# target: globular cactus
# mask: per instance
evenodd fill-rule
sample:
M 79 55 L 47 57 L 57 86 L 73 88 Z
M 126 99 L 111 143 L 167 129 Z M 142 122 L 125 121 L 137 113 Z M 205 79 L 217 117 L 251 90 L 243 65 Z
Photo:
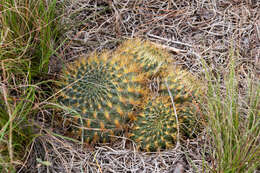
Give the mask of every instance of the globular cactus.
M 174 112 L 171 108 L 171 105 L 168 97 L 161 97 L 154 100 L 149 100 L 144 106 L 143 112 L 139 115 L 134 123 L 134 127 L 129 134 L 129 136 L 132 140 L 136 142 L 138 148 L 142 150 L 150 151 L 154 151 L 162 149 L 166 149 L 172 147 L 176 141 L 177 127 L 176 120 L 174 116 Z
M 179 68 L 172 68 L 167 70 L 168 74 L 167 76 L 156 81 L 159 89 L 155 98 L 150 98 L 146 105 L 144 105 L 143 111 L 134 123 L 134 126 L 130 134 L 130 138 L 135 141 L 140 149 L 148 151 L 154 151 L 164 149 L 168 149 L 175 145 L 177 133 L 177 122 L 176 117 L 178 120 L 179 133 L 181 138 L 189 137 L 193 133 L 196 128 L 198 121 L 199 117 L 197 117 L 198 113 L 198 110 L 195 103 L 200 91 L 200 82 L 188 72 Z M 175 116 L 174 108 L 177 111 Z
M 60 95 L 59 100 L 62 104 L 78 112 L 79 116 L 74 116 L 73 122 L 78 128 L 73 130 L 79 133 L 75 136 L 83 136 L 85 141 L 88 142 L 94 143 L 98 141 L 106 141 L 110 135 L 115 135 L 121 132 L 125 128 L 127 120 L 135 118 L 133 109 L 143 102 L 142 101 L 143 95 L 146 95 L 146 91 L 142 86 L 143 76 L 136 64 L 132 64 L 127 62 L 128 57 L 121 55 L 121 59 L 116 57 L 118 55 L 112 55 L 106 51 L 102 54 L 94 54 L 89 57 L 84 57 L 77 60 L 66 68 L 64 72 L 65 74 L 63 84 L 63 90 Z
M 170 90 L 175 102 L 178 103 L 182 103 L 188 101 L 190 102 L 199 98 L 199 96 L 203 94 L 203 87 L 201 81 L 199 80 L 193 75 L 189 72 L 177 66 L 172 67 L 172 66 L 167 69 L 166 77 L 161 78 L 160 80 L 159 93 L 163 95 L 169 95 L 169 90 Z
M 159 47 L 153 43 L 149 41 L 144 41 L 140 39 L 136 38 L 138 39 L 130 39 L 122 43 L 122 45 L 118 47 L 117 51 L 116 49 L 116 54 L 121 55 L 131 55 L 129 60 L 133 61 L 129 63 L 137 63 L 142 71 L 146 74 L 146 77 L 151 77 L 155 76 L 159 74 L 163 74 L 164 70 L 167 69 L 168 66 L 171 62 L 171 57 L 169 53 L 163 49 Z
M 201 105 L 200 103 L 203 95 L 206 93 L 206 89 L 202 82 L 197 78 L 189 72 L 179 67 L 171 67 L 167 70 L 169 74 L 164 78 L 160 87 L 160 94 L 163 95 L 168 95 L 166 96 L 172 95 L 174 103 L 180 110 L 178 110 L 180 115 L 185 113 L 184 119 L 180 127 L 181 132 L 183 136 L 190 137 L 194 136 L 194 134 L 200 130 L 202 118 Z

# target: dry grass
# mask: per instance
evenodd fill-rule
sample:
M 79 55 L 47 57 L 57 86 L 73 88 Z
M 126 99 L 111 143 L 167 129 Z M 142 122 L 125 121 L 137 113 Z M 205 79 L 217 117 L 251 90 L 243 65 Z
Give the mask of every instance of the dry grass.
M 199 141 L 193 141 L 176 149 L 158 153 L 147 153 L 137 152 L 134 148 L 136 146 L 130 146 L 133 149 L 129 149 L 129 144 L 126 140 L 119 140 L 111 146 L 109 145 L 96 146 L 95 148 L 88 148 L 88 147 L 76 144 L 50 134 L 47 134 L 36 139 L 31 149 L 31 153 L 26 164 L 28 166 L 25 170 L 23 167 L 23 172 L 100 172 L 153 172 L 170 172 L 174 170 L 177 164 L 180 164 L 184 166 L 186 172 L 194 172 L 194 166 L 198 172 L 202 172 L 203 168 L 201 167 L 202 159 L 200 152 Z M 47 161 L 50 165 L 39 162 L 39 159 Z M 193 163 L 188 162 L 185 157 L 190 158 Z
M 241 97 L 246 87 L 246 77 L 250 74 L 259 79 L 260 73 L 260 2 L 256 0 L 221 0 L 217 1 L 207 0 L 174 1 L 170 0 L 109 0 L 105 1 L 97 0 L 85 0 L 71 1 L 67 0 L 65 14 L 62 19 L 67 31 L 64 36 L 67 41 L 60 49 L 58 55 L 52 57 L 50 68 L 52 73 L 59 71 L 63 64 L 77 58 L 82 54 L 88 54 L 94 50 L 113 49 L 125 38 L 139 37 L 151 40 L 169 49 L 177 63 L 196 75 L 203 76 L 204 72 L 201 59 L 205 60 L 210 70 L 225 75 L 228 71 L 229 58 L 231 45 L 234 50 L 238 50 L 236 62 L 236 71 L 240 77 Z M 135 151 L 135 145 L 123 138 L 111 145 L 104 145 L 93 148 L 81 145 L 66 139 L 61 138 L 45 129 L 47 123 L 42 126 L 42 136 L 35 139 L 28 157 L 20 171 L 25 172 L 173 172 L 178 164 L 184 165 L 185 172 L 205 172 L 205 162 L 213 162 L 210 157 L 204 154 L 210 147 L 207 136 L 202 132 L 196 140 L 182 142 L 178 148 L 160 153 L 144 153 Z M 59 131 L 64 131 L 53 127 L 48 127 Z

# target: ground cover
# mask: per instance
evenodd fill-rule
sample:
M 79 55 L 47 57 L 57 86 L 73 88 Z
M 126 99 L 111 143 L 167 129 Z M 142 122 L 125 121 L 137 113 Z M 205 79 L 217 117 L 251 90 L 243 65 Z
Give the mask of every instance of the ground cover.
M 187 172 L 256 172 L 259 167 L 259 125 L 260 109 L 259 105 L 260 49 L 260 5 L 258 1 L 251 0 L 245 1 L 236 0 L 220 1 L 148 1 L 144 0 L 116 1 L 83 0 L 77 1 L 30 1 L 2 0 L 0 4 L 0 32 L 0 70 L 1 74 L 0 103 L 0 168 L 2 172 L 141 172 L 172 172 L 177 169 L 183 169 Z M 196 139 L 181 142 L 177 148 L 157 153 L 137 152 L 135 144 L 122 137 L 112 144 L 102 144 L 95 147 L 84 145 L 66 136 L 66 123 L 61 119 L 65 112 L 61 106 L 52 101 L 58 93 L 54 89 L 57 85 L 62 67 L 78 58 L 81 54 L 88 54 L 94 50 L 99 51 L 106 49 L 113 50 L 125 39 L 134 37 L 150 40 L 171 52 L 171 58 L 175 60 L 175 64 L 187 70 L 196 76 L 204 80 L 209 92 L 206 96 L 205 112 L 205 129 L 197 135 Z

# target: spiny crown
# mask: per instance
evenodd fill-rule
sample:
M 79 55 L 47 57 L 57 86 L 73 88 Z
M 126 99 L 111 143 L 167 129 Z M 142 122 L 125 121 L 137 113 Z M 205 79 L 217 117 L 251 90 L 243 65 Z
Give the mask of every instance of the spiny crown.
M 132 59 L 131 60 L 138 64 L 144 73 L 149 76 L 153 76 L 166 69 L 170 62 L 171 62 L 169 53 L 163 49 L 148 41 L 143 41 L 140 39 L 130 39 L 124 42 L 123 42 L 121 46 L 116 50 L 116 54 L 120 55 L 122 54 L 131 55 Z
M 141 85 L 143 76 L 139 71 L 139 68 L 134 64 L 129 64 L 124 60 L 128 58 L 121 55 L 122 59 L 112 57 L 107 51 L 101 54 L 93 54 L 88 58 L 83 57 L 66 68 L 64 79 L 64 88 L 59 99 L 61 103 L 77 111 L 80 115 L 79 117 L 75 117 L 74 120 L 75 125 L 82 129 L 86 129 L 87 130 L 80 131 L 87 142 L 97 142 L 101 135 L 104 140 L 108 139 L 108 135 L 111 135 L 121 131 L 125 127 L 127 119 L 134 119 L 133 110 L 135 107 L 142 103 L 142 97 L 146 92 Z

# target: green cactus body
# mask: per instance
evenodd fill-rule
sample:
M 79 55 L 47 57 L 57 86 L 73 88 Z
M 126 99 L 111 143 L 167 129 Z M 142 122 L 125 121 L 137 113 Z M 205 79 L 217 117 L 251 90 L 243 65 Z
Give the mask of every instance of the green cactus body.
M 187 101 L 191 102 L 193 100 L 198 98 L 198 96 L 202 94 L 202 85 L 201 81 L 200 81 L 189 72 L 178 67 L 171 67 L 167 69 L 167 76 L 163 78 L 161 78 L 160 93 L 160 94 L 165 95 L 169 95 L 168 89 L 170 90 L 172 95 L 174 98 L 176 103 L 182 103 Z
M 66 68 L 64 79 L 64 89 L 59 97 L 59 101 L 66 106 L 76 110 L 80 116 L 75 116 L 73 121 L 79 130 L 75 129 L 77 131 L 84 137 L 85 141 L 93 143 L 101 140 L 104 142 L 108 140 L 110 135 L 116 135 L 124 129 L 126 125 L 126 121 L 130 119 L 134 119 L 133 110 L 135 107 L 142 103 L 142 97 L 146 91 L 142 87 L 141 82 L 143 77 L 135 64 L 127 64 L 126 57 L 121 56 L 123 59 L 115 58 L 111 58 L 109 53 L 106 52 L 100 55 L 94 54 L 88 58 L 81 58 Z
M 189 72 L 185 70 L 176 67 L 168 70 L 169 74 L 165 79 L 164 84 L 161 85 L 161 94 L 169 96 L 168 87 L 173 97 L 175 103 L 180 110 L 178 110 L 179 114 L 184 118 L 182 123 L 180 125 L 180 129 L 182 137 L 191 137 L 200 130 L 201 122 L 201 105 L 199 104 L 200 98 L 204 95 L 206 91 L 205 87 L 202 86 L 202 82 L 199 80 Z M 165 85 L 167 81 L 167 86 Z
M 154 151 L 162 149 L 168 149 L 172 147 L 176 141 L 177 131 L 177 123 L 173 105 L 175 106 L 179 125 L 181 139 L 191 135 L 192 132 L 194 132 L 198 117 L 196 117 L 198 109 L 194 103 L 197 98 L 198 92 L 199 92 L 200 82 L 188 72 L 179 68 L 172 68 L 167 70 L 168 74 L 167 76 L 160 79 L 159 84 L 158 96 L 153 99 L 150 98 L 149 102 L 144 106 L 144 109 L 140 116 L 138 116 L 137 120 L 134 125 L 130 138 L 134 140 L 137 144 L 140 149 L 148 151 Z M 172 103 L 171 96 L 173 100 Z
M 176 140 L 177 128 L 176 119 L 174 115 L 174 112 L 169 101 L 169 97 L 160 97 L 153 100 L 149 100 L 145 106 L 142 114 L 140 114 L 135 122 L 131 133 L 129 134 L 131 139 L 136 142 L 139 149 L 149 151 L 154 151 L 158 150 L 171 148 L 174 144 Z
M 168 52 L 158 47 L 154 44 L 148 41 L 143 41 L 140 39 L 131 39 L 126 41 L 116 50 L 116 54 L 122 55 L 121 54 L 131 55 L 132 59 L 130 59 L 139 65 L 139 66 L 142 70 L 148 77 L 154 76 L 164 71 L 167 67 L 171 61 L 170 60 L 170 56 Z

